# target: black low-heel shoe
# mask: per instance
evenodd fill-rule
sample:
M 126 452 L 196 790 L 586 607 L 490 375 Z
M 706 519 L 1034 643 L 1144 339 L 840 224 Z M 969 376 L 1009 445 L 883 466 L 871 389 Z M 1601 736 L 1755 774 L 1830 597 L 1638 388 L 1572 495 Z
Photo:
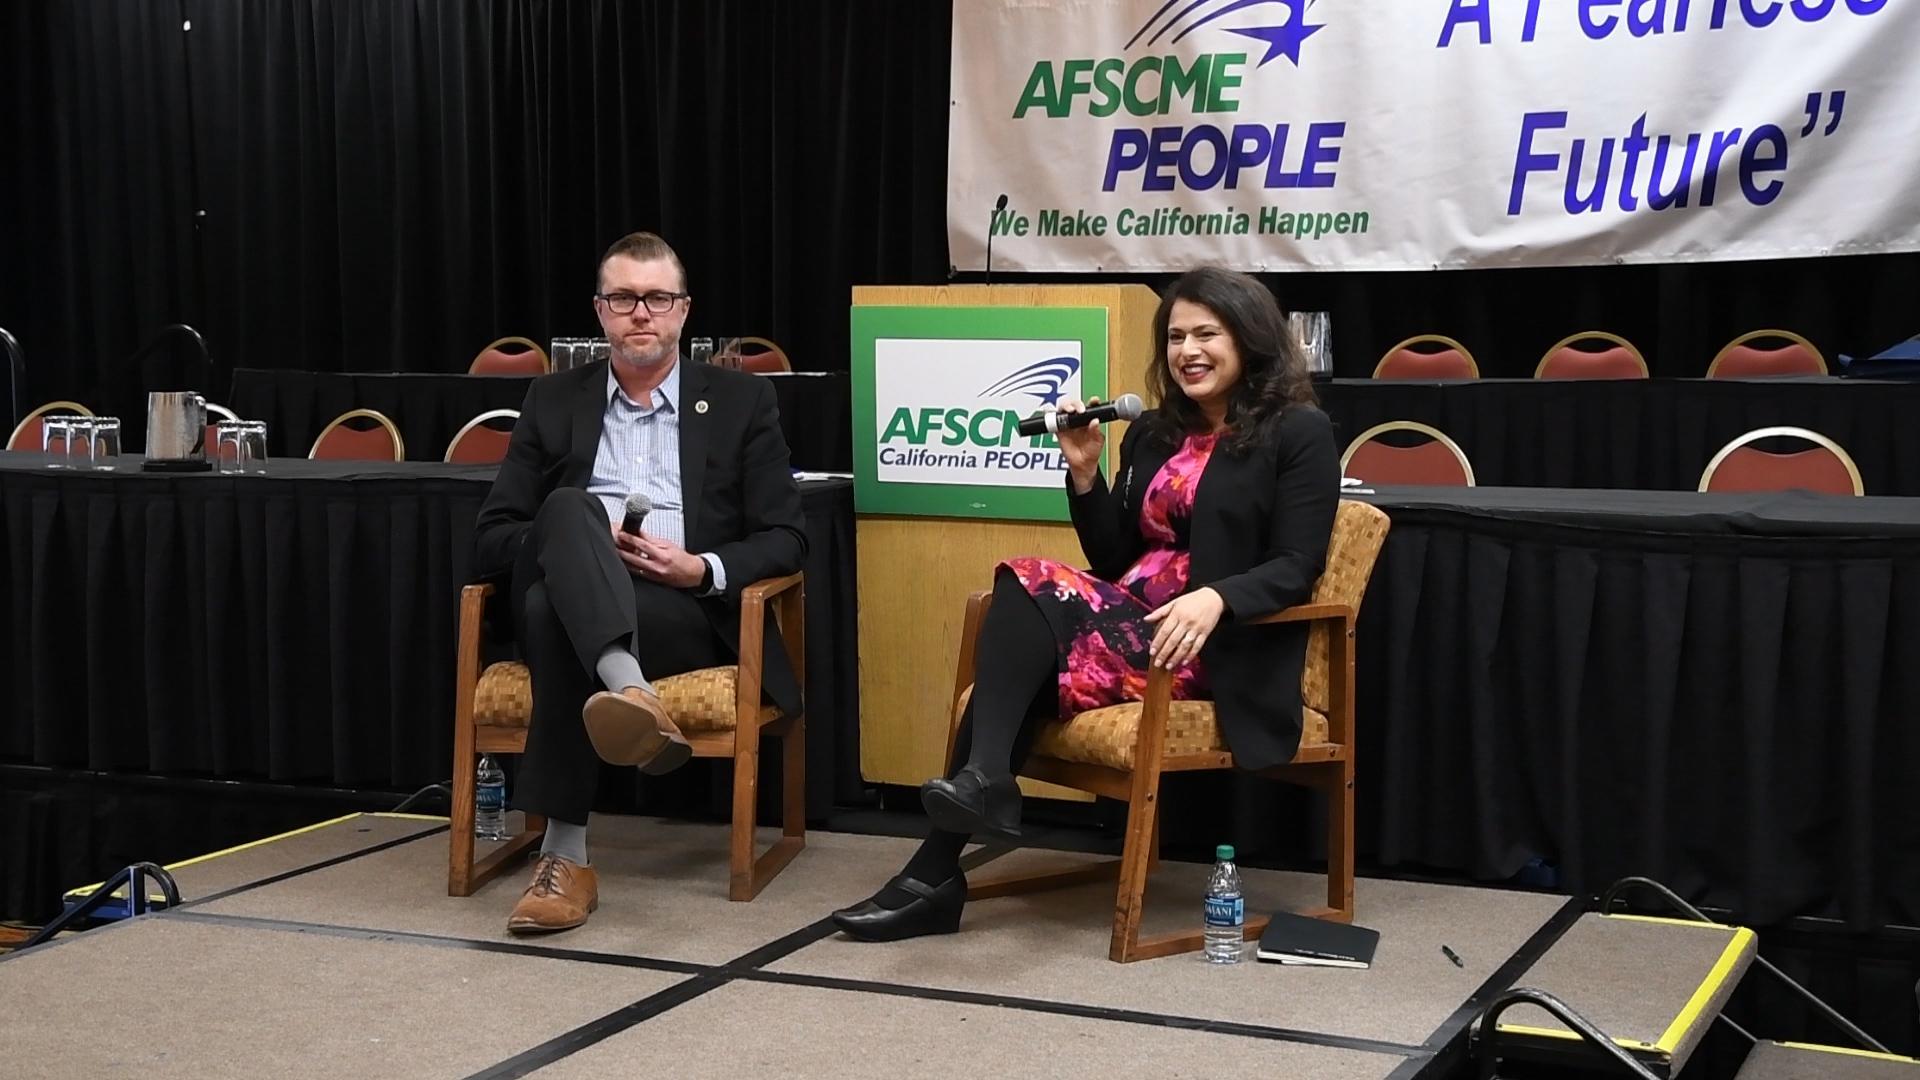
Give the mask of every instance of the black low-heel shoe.
M 951 779 L 928 780 L 920 789 L 923 806 L 931 822 L 939 829 L 966 835 L 983 835 L 1016 842 L 1021 840 L 1021 794 L 1017 781 L 1010 775 L 991 781 L 976 766 L 965 766 Z
M 852 937 L 869 941 L 893 941 L 933 934 L 954 933 L 958 928 L 967 890 L 964 874 L 957 873 L 936 888 L 902 874 L 891 879 L 887 886 L 913 894 L 913 899 L 898 909 L 886 909 L 871 898 L 853 906 L 835 911 L 830 918 L 838 928 Z

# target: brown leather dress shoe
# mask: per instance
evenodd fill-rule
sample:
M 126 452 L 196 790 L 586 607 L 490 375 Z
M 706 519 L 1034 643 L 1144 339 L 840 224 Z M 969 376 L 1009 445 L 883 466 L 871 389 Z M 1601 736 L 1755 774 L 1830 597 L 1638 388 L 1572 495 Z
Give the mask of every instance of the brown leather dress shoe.
M 579 866 L 557 855 L 548 854 L 537 857 L 533 880 L 515 906 L 508 920 L 508 931 L 517 934 L 542 933 L 568 929 L 582 925 L 597 907 L 597 872 L 590 866 Z
M 589 738 L 599 756 L 610 763 L 637 766 L 650 775 L 659 775 L 680 767 L 691 757 L 691 747 L 656 694 L 630 686 L 619 693 L 604 691 L 593 694 L 583 708 L 583 718 Z

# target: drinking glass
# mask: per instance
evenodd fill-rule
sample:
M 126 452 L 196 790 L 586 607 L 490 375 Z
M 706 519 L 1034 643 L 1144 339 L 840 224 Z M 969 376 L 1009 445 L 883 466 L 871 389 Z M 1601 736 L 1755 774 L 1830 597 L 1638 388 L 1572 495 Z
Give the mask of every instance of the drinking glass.
M 42 418 L 43 451 L 48 457 L 46 467 L 52 469 L 67 469 L 75 417 L 69 416 L 47 416 Z
M 691 361 L 697 364 L 702 363 L 710 363 L 714 354 L 714 346 L 713 339 L 709 337 L 696 337 L 690 340 L 689 353 Z
M 90 460 L 92 469 L 102 471 L 114 471 L 121 452 L 121 420 L 116 417 L 101 417 L 94 420 L 92 436 L 90 443 Z
M 591 344 L 588 362 L 595 362 L 610 359 L 610 343 L 605 339 L 594 339 Z
M 1326 312 L 1291 312 L 1288 317 L 1289 326 L 1305 354 L 1310 372 L 1316 375 L 1331 375 L 1332 363 L 1330 314 Z
M 267 471 L 267 424 L 263 421 L 252 420 L 239 422 L 242 472 L 254 475 L 264 475 Z
M 224 420 L 216 424 L 216 442 L 214 450 L 214 458 L 217 471 L 222 475 L 239 475 L 245 471 L 243 432 L 244 422 Z

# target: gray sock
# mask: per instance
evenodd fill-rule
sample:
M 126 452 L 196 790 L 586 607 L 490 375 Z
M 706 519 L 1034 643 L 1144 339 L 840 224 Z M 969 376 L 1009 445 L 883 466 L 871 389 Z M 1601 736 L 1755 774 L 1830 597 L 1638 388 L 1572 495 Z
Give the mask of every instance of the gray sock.
M 588 866 L 586 846 L 587 825 L 575 824 L 548 818 L 540 854 L 555 854 L 579 866 Z
M 610 645 L 600 656 L 595 666 L 597 676 L 606 688 L 616 693 L 628 687 L 638 687 L 652 693 L 654 688 L 645 678 L 637 659 L 621 644 Z

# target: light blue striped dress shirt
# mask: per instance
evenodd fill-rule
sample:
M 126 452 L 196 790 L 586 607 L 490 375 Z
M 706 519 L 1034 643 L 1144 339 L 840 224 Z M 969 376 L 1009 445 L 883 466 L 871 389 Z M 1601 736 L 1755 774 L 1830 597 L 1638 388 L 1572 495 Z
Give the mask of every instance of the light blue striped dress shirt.
M 680 461 L 679 412 L 682 361 L 676 361 L 667 378 L 653 390 L 644 407 L 625 395 L 609 365 L 606 413 L 587 492 L 601 500 L 612 523 L 624 520 L 626 497 L 635 492 L 645 494 L 652 504 L 643 527 L 646 535 L 685 547 L 685 528 Z M 716 554 L 698 552 L 713 570 L 713 595 L 725 591 L 725 569 Z

